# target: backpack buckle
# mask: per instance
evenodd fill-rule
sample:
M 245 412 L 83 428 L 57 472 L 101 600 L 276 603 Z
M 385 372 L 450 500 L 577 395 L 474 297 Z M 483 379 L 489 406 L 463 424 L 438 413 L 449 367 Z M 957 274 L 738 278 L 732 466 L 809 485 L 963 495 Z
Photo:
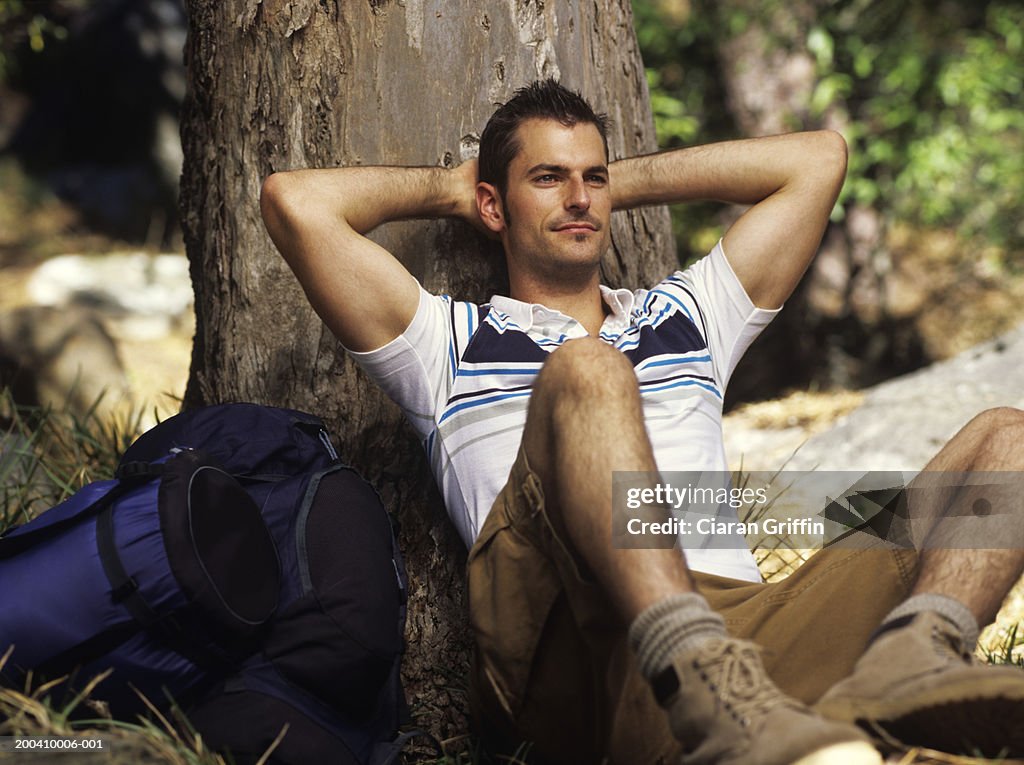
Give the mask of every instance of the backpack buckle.
M 163 471 L 163 465 L 158 465 L 146 462 L 139 462 L 128 462 L 119 466 L 115 473 L 115 477 L 120 481 L 128 483 L 147 480 L 160 475 Z
M 133 577 L 129 576 L 124 580 L 111 592 L 113 602 L 118 603 L 133 595 L 139 588 L 137 581 Z

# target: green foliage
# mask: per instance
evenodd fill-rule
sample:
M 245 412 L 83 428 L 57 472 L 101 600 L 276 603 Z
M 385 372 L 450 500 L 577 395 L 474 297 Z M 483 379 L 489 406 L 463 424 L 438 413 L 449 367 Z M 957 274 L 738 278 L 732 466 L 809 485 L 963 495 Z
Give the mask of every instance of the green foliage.
M 966 250 L 986 249 L 1005 265 L 1024 268 L 1024 221 L 1018 211 L 1024 194 L 1024 5 L 1016 0 L 984 0 L 974 3 L 927 0 L 816 0 L 752 3 L 745 0 L 633 0 L 637 34 L 645 63 L 660 146 L 667 148 L 736 137 L 716 54 L 716 44 L 758 22 L 780 47 L 802 46 L 815 63 L 816 84 L 807 104 L 810 128 L 839 122 L 850 145 L 850 169 L 837 216 L 851 203 L 871 206 L 914 227 L 955 229 Z M 711 235 L 708 208 L 673 212 L 683 251 L 694 255 Z
M 674 148 L 735 136 L 735 130 L 725 102 L 725 94 L 719 79 L 715 45 L 717 20 L 714 15 L 695 10 L 687 0 L 634 0 L 633 7 L 636 31 L 644 62 L 658 142 L 661 148 Z M 681 263 L 707 253 L 724 231 L 716 218 L 717 204 L 695 204 L 672 208 L 672 224 Z M 740 30 L 746 20 L 738 14 L 734 20 L 735 29 Z
M 869 205 L 888 205 L 893 216 L 919 227 L 955 228 L 965 243 L 995 247 L 1008 254 L 1024 249 L 1024 228 L 1016 211 L 1024 190 L 1024 115 L 1019 106 L 1024 79 L 1024 58 L 1021 54 L 1024 6 L 1003 0 L 962 8 L 952 5 L 937 14 L 929 2 L 906 3 L 898 14 L 882 14 L 889 22 L 885 27 L 867 25 L 841 11 L 828 14 L 813 34 L 835 41 L 835 61 L 818 56 L 819 90 L 815 95 L 818 112 L 845 100 L 850 111 L 851 179 L 845 199 Z M 864 10 L 892 4 L 878 0 Z
M 685 2 L 674 0 L 635 0 L 633 6 L 637 36 L 644 58 L 655 123 L 660 145 L 667 148 L 692 143 L 703 133 L 720 130 L 723 126 L 711 121 L 718 115 L 724 116 L 722 108 L 709 110 L 705 101 L 708 95 L 716 89 L 716 71 L 712 20 L 708 16 L 693 13 Z

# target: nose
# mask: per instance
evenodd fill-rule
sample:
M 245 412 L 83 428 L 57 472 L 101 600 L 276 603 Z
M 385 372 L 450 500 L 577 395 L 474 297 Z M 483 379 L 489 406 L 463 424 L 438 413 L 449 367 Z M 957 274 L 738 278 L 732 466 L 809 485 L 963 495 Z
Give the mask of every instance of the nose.
M 573 177 L 568 184 L 567 189 L 566 208 L 572 210 L 581 210 L 585 211 L 589 209 L 591 202 L 589 192 L 587 185 L 582 177 Z

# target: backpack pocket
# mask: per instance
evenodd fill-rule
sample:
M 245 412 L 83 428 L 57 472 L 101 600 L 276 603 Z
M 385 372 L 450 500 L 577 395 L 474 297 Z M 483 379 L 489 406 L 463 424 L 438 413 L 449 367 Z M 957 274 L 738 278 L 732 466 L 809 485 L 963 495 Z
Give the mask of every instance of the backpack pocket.
M 280 586 L 280 567 L 274 542 L 255 502 L 236 479 L 195 452 L 184 452 L 168 464 L 161 481 L 158 501 L 160 524 L 170 568 L 191 606 L 206 619 L 212 635 L 227 644 L 252 638 L 275 612 Z
M 375 490 L 350 468 L 339 466 L 312 476 L 296 519 L 296 563 L 302 584 L 301 595 L 282 609 L 273 622 L 264 643 L 264 653 L 284 677 L 357 720 L 377 715 L 380 703 L 387 703 L 389 689 L 402 650 L 405 594 L 399 571 L 390 520 Z

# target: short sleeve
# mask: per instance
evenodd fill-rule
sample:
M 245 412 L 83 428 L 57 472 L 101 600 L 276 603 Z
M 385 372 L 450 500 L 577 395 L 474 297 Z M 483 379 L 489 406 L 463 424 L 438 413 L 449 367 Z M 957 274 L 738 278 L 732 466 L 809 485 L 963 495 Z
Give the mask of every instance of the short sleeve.
M 445 314 L 442 298 L 429 294 L 421 286 L 417 310 L 410 324 L 402 334 L 380 348 L 366 352 L 348 351 L 352 358 L 383 391 L 402 408 L 403 412 L 422 439 L 433 428 L 433 415 L 438 397 L 446 388 L 444 352 L 449 343 Z
M 437 414 L 448 399 L 461 353 L 479 322 L 477 306 L 471 303 L 453 300 L 447 295 L 435 296 L 420 287 L 419 303 L 414 317 L 404 332 L 386 345 L 368 352 L 347 351 L 351 357 L 386 394 L 399 405 L 422 440 L 434 430 Z
M 724 390 L 739 361 L 750 345 L 782 308 L 772 310 L 755 307 L 725 256 L 721 240 L 708 255 L 672 277 L 682 282 L 692 291 L 694 300 L 699 307 L 699 329 L 705 337 L 712 360 L 717 380 Z

